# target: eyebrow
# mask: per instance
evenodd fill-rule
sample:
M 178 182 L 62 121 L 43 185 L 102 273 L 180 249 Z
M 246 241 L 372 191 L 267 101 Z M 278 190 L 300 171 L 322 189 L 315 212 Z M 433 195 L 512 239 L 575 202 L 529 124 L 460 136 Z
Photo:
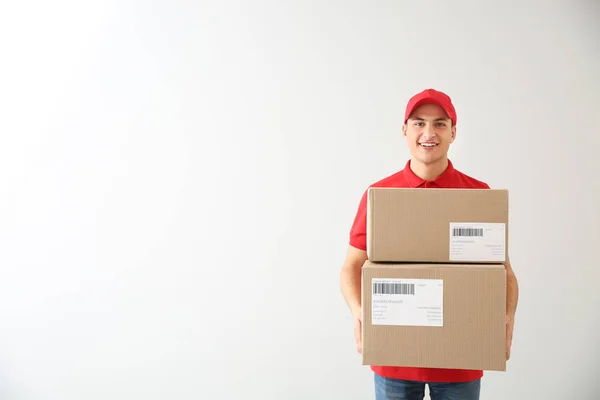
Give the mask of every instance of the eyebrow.
M 450 118 L 446 118 L 440 117 L 433 120 L 436 121 L 446 121 L 450 120 Z M 409 118 L 413 120 L 423 121 L 426 119 L 419 117 L 412 117 L 414 118 Z

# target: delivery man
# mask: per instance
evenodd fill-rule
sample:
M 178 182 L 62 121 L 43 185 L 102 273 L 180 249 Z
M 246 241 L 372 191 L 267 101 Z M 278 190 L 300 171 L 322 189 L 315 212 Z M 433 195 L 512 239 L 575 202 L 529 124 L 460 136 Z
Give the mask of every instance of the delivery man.
M 374 183 L 369 187 L 432 188 L 474 188 L 489 189 L 488 185 L 457 170 L 448 158 L 448 151 L 456 136 L 457 115 L 450 97 L 444 93 L 433 89 L 426 89 L 412 97 L 408 102 L 405 112 L 402 134 L 406 140 L 411 155 L 403 169 Z M 390 399 L 423 400 L 425 391 L 425 384 L 429 386 L 431 400 L 479 400 L 482 370 L 468 370 L 378 366 L 370 366 L 374 373 L 376 400 Z M 366 244 L 367 191 L 365 191 L 360 201 L 357 213 L 349 233 L 349 245 L 345 261 L 341 270 L 340 279 L 342 293 L 354 319 L 354 328 L 357 350 L 362 353 L 361 278 L 361 268 L 367 259 Z M 510 358 L 514 320 L 518 298 L 518 286 L 516 278 L 508 260 L 505 264 L 507 275 L 507 333 L 506 358 Z

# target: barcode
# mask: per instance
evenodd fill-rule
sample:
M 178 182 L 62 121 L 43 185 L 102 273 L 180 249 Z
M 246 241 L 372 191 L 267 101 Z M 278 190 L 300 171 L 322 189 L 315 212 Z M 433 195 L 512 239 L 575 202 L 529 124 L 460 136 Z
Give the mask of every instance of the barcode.
M 482 237 L 483 235 L 483 228 L 453 228 L 453 235 L 454 237 L 458 236 L 465 237 Z
M 411 295 L 415 295 L 415 284 L 399 283 L 373 283 L 373 294 L 392 294 Z

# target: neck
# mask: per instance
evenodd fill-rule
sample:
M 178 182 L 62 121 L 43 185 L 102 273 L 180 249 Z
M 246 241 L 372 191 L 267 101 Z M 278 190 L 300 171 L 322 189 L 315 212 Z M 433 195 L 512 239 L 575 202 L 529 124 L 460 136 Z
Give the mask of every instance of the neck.
M 447 169 L 448 165 L 448 158 L 444 158 L 440 160 L 430 164 L 426 164 L 418 161 L 414 159 L 411 159 L 410 167 L 414 174 L 420 178 L 424 180 L 429 181 L 433 180 L 439 176 Z

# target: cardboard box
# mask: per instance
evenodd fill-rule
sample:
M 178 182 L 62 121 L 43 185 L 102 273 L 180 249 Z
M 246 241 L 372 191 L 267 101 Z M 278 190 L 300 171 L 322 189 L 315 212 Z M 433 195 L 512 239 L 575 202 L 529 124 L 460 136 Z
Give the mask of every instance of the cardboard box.
M 364 365 L 472 369 L 504 371 L 506 367 L 506 273 L 503 264 L 425 264 L 375 263 L 367 261 L 362 268 L 362 301 L 363 321 L 362 336 L 363 342 L 362 361 Z
M 508 190 L 494 189 L 380 188 L 375 187 L 368 190 L 367 207 L 367 252 L 370 260 L 376 262 L 429 262 L 452 263 L 502 263 L 506 261 L 508 252 Z

